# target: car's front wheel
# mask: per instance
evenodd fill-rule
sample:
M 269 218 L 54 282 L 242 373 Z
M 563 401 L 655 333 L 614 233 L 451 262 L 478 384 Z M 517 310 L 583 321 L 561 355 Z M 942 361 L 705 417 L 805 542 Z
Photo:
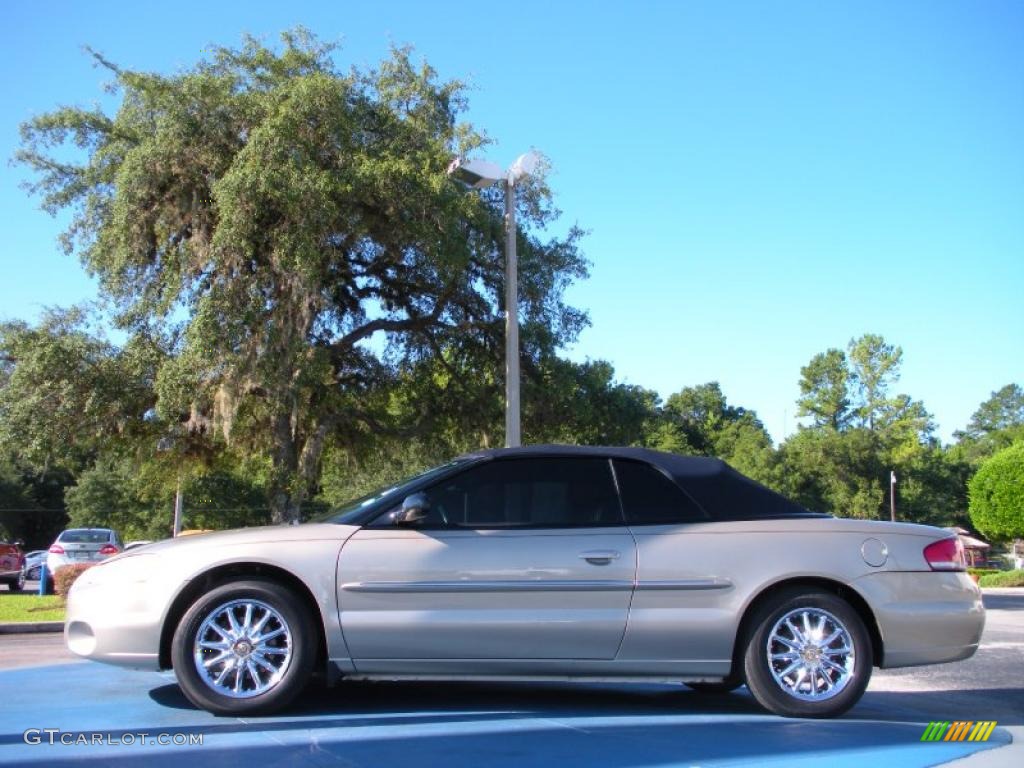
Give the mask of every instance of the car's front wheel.
M 272 581 L 252 580 L 225 584 L 201 596 L 184 615 L 175 632 L 172 643 L 172 663 L 181 689 L 193 704 L 216 714 L 233 715 L 269 713 L 285 707 L 301 692 L 310 679 L 316 655 L 318 634 L 313 620 L 301 599 L 290 589 Z
M 749 689 L 760 704 L 776 714 L 793 717 L 821 718 L 839 716 L 858 702 L 869 682 L 873 663 L 871 640 L 863 621 L 849 604 L 834 594 L 811 590 L 791 590 L 783 593 L 760 609 L 754 618 L 744 657 L 745 678 Z

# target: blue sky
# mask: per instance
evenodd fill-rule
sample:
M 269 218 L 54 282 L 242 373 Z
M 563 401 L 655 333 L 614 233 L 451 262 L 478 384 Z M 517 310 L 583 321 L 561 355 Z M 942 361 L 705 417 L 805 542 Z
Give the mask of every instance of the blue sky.
M 799 369 L 816 353 L 871 331 L 904 348 L 902 390 L 925 402 L 947 440 L 990 392 L 1012 381 L 1024 383 L 1024 3 L 1018 2 L 525 2 L 418 2 L 72 3 L 59 1 L 3 4 L 0 42 L 6 58 L 0 77 L 0 157 L 9 158 L 17 147 L 19 122 L 59 104 L 104 102 L 104 72 L 93 68 L 80 47 L 87 44 L 126 67 L 166 71 L 187 67 L 209 43 L 235 45 L 245 31 L 274 41 L 281 30 L 300 24 L 343 44 L 338 61 L 371 67 L 394 44 L 411 44 L 445 77 L 470 81 L 469 119 L 496 140 L 489 156 L 503 164 L 533 145 L 550 156 L 563 229 L 575 221 L 591 231 L 583 246 L 593 265 L 591 278 L 570 289 L 570 301 L 588 310 L 593 323 L 568 354 L 612 361 L 621 379 L 669 394 L 685 386 L 718 379 L 731 402 L 757 410 L 776 439 L 795 430 Z M 4 166 L 0 179 L 0 318 L 36 318 L 44 306 L 72 304 L 95 296 L 95 287 L 74 259 L 60 254 L 55 241 L 61 227 L 18 187 L 24 169 Z

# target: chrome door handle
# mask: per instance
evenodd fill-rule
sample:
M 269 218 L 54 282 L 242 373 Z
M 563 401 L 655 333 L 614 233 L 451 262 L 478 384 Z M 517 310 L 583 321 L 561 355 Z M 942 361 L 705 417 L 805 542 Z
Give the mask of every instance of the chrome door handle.
M 592 551 L 586 551 L 579 554 L 579 558 L 585 560 L 589 563 L 595 565 L 607 565 L 612 561 L 620 558 L 620 552 L 613 550 L 596 550 Z

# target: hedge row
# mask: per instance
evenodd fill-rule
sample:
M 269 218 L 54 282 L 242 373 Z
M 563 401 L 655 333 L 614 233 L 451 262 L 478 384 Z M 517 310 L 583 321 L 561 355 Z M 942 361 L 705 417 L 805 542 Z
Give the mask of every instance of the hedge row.
M 63 597 L 66 597 L 74 581 L 86 570 L 95 565 L 91 563 L 81 563 L 79 564 L 67 565 L 57 569 L 54 575 L 54 589 L 57 594 Z
M 982 575 L 979 579 L 979 585 L 983 587 L 1024 587 L 1024 569 L 1014 570 Z

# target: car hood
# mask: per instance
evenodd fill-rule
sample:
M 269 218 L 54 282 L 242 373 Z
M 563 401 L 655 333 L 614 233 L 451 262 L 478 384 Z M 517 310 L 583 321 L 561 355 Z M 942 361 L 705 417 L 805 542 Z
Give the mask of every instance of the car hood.
M 311 523 L 299 525 L 278 525 L 236 529 L 183 536 L 164 540 L 138 547 L 109 559 L 114 560 L 143 553 L 156 554 L 172 553 L 176 554 L 204 549 L 244 544 L 279 543 L 302 541 L 344 541 L 359 528 L 355 526 L 328 523 Z

